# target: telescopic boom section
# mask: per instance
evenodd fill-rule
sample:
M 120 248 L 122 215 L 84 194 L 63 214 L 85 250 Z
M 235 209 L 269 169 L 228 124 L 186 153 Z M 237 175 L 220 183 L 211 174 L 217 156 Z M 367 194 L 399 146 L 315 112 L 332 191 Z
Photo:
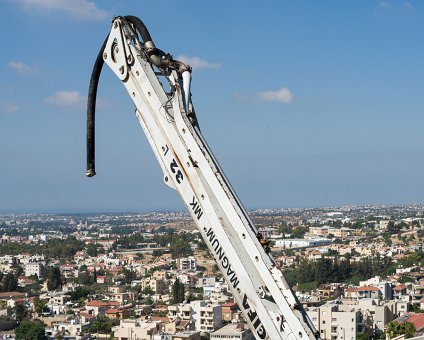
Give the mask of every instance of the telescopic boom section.
M 94 176 L 94 117 L 96 90 L 102 62 L 106 63 L 123 83 L 135 105 L 135 112 L 164 174 L 164 182 L 178 192 L 191 215 L 225 279 L 248 324 L 257 339 L 316 339 L 318 335 L 306 313 L 290 288 L 270 253 L 267 244 L 261 238 L 200 132 L 190 94 L 191 68 L 155 47 L 151 37 L 141 20 L 132 16 L 114 18 L 110 32 L 97 58 L 90 85 L 87 121 L 87 176 Z

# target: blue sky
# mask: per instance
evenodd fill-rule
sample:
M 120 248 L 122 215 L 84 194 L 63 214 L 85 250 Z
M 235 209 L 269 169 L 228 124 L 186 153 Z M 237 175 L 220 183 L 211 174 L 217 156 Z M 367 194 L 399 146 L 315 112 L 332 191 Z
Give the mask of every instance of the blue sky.
M 275 208 L 362 204 L 389 204 L 423 202 L 424 174 L 423 94 L 424 90 L 424 4 L 420 1 L 224 1 L 181 1 L 177 4 L 167 1 L 0 0 L 1 28 L 3 39 L 0 61 L 0 212 L 64 212 L 165 210 L 184 209 L 177 194 L 162 183 L 162 172 L 133 113 L 134 107 L 120 82 L 106 66 L 103 71 L 98 92 L 97 127 L 97 177 L 85 178 L 85 105 L 89 80 L 96 55 L 110 28 L 111 19 L 116 15 L 136 15 L 144 21 L 158 47 L 193 65 L 192 97 L 203 133 L 243 202 L 247 208 Z

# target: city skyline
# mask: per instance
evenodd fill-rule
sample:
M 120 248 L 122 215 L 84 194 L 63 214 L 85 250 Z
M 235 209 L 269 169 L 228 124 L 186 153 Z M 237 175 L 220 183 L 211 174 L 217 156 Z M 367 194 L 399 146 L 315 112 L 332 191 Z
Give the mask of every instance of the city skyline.
M 205 4 L 186 4 L 175 9 L 155 2 L 115 1 L 107 4 L 99 1 L 15 1 L 1 0 L 2 26 L 7 38 L 0 60 L 1 73 L 0 116 L 0 213 L 19 212 L 102 212 L 185 210 L 177 194 L 163 184 L 162 172 L 133 113 L 134 107 L 120 82 L 106 66 L 100 80 L 97 116 L 97 176 L 91 179 L 85 178 L 85 105 L 89 80 L 96 55 L 109 30 L 113 15 L 136 15 L 144 21 L 158 47 L 193 66 L 192 98 L 203 134 L 247 209 L 265 208 L 316 207 L 348 205 L 422 203 L 424 160 L 422 153 L 424 143 L 421 95 L 424 85 L 424 51 L 419 34 L 424 28 L 423 5 L 415 1 L 380 1 L 349 4 L 330 1 L 325 4 L 309 3 L 272 2 L 267 7 L 253 2 L 236 2 L 211 8 Z

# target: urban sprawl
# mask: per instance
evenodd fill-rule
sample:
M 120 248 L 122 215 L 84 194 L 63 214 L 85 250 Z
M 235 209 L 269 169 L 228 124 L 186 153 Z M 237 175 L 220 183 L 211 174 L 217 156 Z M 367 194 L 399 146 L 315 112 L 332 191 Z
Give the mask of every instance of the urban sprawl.
M 155 340 L 254 339 L 198 230 L 186 212 L 151 212 L 147 213 L 69 214 L 0 214 L 0 339 L 90 339 L 97 338 L 122 340 L 151 339 Z M 321 339 L 400 339 L 424 335 L 424 204 L 397 206 L 353 206 L 301 209 L 266 209 L 250 211 L 250 215 L 258 230 L 258 236 L 266 245 L 312 321 Z

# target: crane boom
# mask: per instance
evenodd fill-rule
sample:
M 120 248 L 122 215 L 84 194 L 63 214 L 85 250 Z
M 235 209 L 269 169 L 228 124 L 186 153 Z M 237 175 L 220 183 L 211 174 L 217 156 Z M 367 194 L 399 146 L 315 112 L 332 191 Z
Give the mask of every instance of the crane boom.
M 255 227 L 203 137 L 200 131 L 190 93 L 191 68 L 155 47 L 146 28 L 140 19 L 132 16 L 114 17 L 111 30 L 98 55 L 91 79 L 89 91 L 87 123 L 87 177 L 95 176 L 94 157 L 94 117 L 97 86 L 103 61 L 108 65 L 124 85 L 135 105 L 135 112 L 164 174 L 164 182 L 178 192 L 206 243 L 254 335 L 258 339 L 316 339 L 317 335 L 313 325 L 277 266 L 267 247 L 262 244 Z

